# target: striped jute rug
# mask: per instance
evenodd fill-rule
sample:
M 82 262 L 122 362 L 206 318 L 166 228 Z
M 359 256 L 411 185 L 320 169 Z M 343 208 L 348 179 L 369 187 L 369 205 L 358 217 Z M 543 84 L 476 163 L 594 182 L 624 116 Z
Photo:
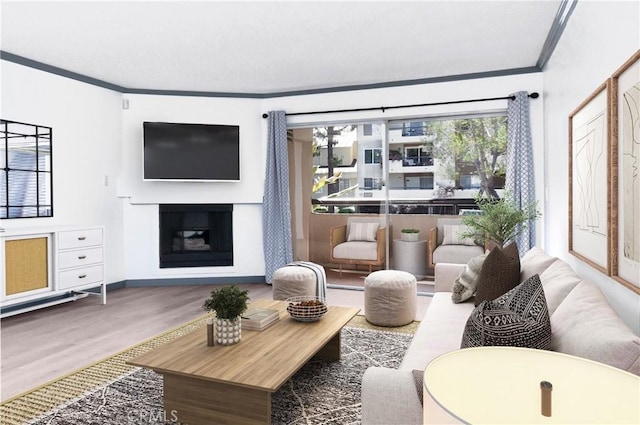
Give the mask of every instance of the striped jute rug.
M 9 399 L 0 404 L 0 425 L 21 425 L 26 424 L 56 408 L 86 396 L 101 387 L 115 381 L 138 368 L 126 364 L 127 361 L 144 353 L 158 346 L 205 326 L 205 316 L 203 316 L 115 354 Z M 372 325 L 359 315 L 354 317 L 347 326 L 358 328 L 414 334 L 419 322 L 413 322 L 403 327 L 385 328 Z

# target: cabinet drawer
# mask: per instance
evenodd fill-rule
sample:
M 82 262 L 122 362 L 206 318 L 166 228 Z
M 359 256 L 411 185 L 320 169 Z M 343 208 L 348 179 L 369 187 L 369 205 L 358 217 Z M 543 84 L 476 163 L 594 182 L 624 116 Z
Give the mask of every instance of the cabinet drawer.
M 58 283 L 59 289 L 64 289 L 73 288 L 73 287 L 102 281 L 104 277 L 103 265 L 98 265 L 94 266 L 86 267 L 70 270 L 62 271 L 58 273 L 59 278 Z
M 102 229 L 97 229 L 93 229 L 66 231 L 62 231 L 58 233 L 58 249 L 66 249 L 81 248 L 89 246 L 102 245 L 103 243 L 103 234 Z
M 102 246 L 97 248 L 90 248 L 60 252 L 58 258 L 58 267 L 61 269 L 73 267 L 77 267 L 94 264 L 98 264 L 103 262 L 103 250 Z

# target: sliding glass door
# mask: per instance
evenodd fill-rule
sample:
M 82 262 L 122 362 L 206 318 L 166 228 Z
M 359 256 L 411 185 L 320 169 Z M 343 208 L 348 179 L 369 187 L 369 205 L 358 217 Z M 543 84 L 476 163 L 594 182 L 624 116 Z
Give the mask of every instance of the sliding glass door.
M 294 244 L 294 257 L 299 260 L 307 260 L 322 264 L 330 271 L 341 268 L 350 276 L 356 275 L 361 284 L 371 264 L 354 262 L 341 265 L 332 260 L 331 229 L 355 221 L 379 222 L 386 230 L 384 241 L 384 262 L 371 268 L 401 268 L 416 274 L 419 279 L 432 275 L 433 270 L 427 268 L 427 240 L 441 215 L 455 216 L 477 207 L 474 198 L 478 195 L 499 196 L 505 182 L 506 118 L 502 112 L 492 114 L 445 117 L 428 117 L 389 121 L 338 123 L 324 123 L 311 127 L 290 129 L 290 171 Z M 402 257 L 408 248 L 402 241 L 402 229 L 417 230 L 419 243 L 410 246 L 416 264 L 407 264 Z

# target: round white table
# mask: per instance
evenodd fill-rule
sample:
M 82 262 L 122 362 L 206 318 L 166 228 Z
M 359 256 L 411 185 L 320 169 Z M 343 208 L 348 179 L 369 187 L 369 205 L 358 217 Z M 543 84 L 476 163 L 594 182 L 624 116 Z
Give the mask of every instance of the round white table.
M 600 363 L 577 357 L 550 351 L 511 347 L 477 347 L 454 351 L 443 355 L 430 362 L 424 371 L 424 423 L 521 424 L 575 424 L 598 423 L 603 424 L 640 423 L 640 377 L 616 368 Z M 541 380 L 552 383 L 552 411 L 550 417 L 541 415 Z

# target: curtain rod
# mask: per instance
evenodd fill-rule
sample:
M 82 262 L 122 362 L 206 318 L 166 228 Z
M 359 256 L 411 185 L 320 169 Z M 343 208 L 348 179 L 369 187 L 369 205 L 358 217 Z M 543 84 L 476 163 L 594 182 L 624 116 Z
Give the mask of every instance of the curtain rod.
M 443 105 L 454 104 L 489 101 L 500 100 L 515 100 L 515 95 L 510 96 L 488 98 L 472 99 L 451 101 L 417 104 L 402 105 L 360 108 L 346 109 L 334 110 L 316 111 L 304 112 L 286 113 L 285 116 L 308 115 L 331 113 L 356 112 L 377 110 L 381 110 L 383 113 L 387 110 L 393 109 Z M 539 93 L 535 92 L 528 94 L 529 97 L 534 99 L 539 97 Z M 268 117 L 268 113 L 263 113 L 262 115 L 263 119 Z

